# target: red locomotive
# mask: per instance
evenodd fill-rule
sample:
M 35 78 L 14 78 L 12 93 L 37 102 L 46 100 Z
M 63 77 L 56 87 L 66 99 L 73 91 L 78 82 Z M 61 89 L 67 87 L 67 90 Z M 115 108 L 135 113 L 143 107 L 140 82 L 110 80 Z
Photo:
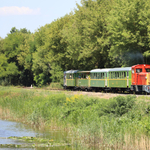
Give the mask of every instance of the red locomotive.
M 131 86 L 131 90 L 133 91 L 140 92 L 144 91 L 148 93 L 150 93 L 150 65 L 146 64 L 137 64 L 139 65 L 135 65 L 131 67 L 132 77 Z

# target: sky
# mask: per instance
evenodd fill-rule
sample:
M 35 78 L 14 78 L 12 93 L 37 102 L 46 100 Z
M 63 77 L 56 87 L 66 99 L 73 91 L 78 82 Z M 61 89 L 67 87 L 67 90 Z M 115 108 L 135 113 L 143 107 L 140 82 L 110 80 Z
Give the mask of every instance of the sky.
M 33 33 L 39 28 L 44 25 L 49 24 L 53 21 L 64 16 L 72 11 L 77 8 L 76 4 L 77 2 L 80 6 L 81 5 L 80 0 L 0 0 L 0 36 L 1 38 L 5 38 L 10 31 L 12 27 L 16 27 L 16 29 L 26 28 L 26 29 L 31 31 Z

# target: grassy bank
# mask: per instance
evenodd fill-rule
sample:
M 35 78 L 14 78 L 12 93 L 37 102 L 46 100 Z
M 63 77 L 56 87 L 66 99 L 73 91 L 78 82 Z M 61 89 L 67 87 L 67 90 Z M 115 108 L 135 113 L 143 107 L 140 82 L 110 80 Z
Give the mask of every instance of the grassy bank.
M 149 100 L 141 100 L 139 96 L 138 100 L 135 96 L 118 96 L 114 98 L 109 99 L 100 99 L 93 97 L 88 97 L 81 95 L 71 95 L 69 96 L 62 92 L 55 93 L 47 90 L 25 89 L 10 87 L 0 87 L 0 117 L 24 122 L 40 128 L 48 127 L 65 129 L 72 132 L 74 137 L 74 141 L 76 140 L 87 147 L 95 149 L 136 149 L 150 149 L 150 143 L 149 139 L 150 133 L 150 105 Z

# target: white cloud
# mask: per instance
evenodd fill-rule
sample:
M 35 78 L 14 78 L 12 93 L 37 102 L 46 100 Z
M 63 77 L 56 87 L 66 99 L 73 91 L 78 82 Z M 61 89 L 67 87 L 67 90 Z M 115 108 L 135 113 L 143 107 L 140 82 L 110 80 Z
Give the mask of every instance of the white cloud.
M 40 9 L 39 8 L 35 9 L 31 9 L 28 7 L 22 7 L 13 6 L 9 7 L 0 7 L 0 16 L 13 15 L 35 15 L 40 13 Z

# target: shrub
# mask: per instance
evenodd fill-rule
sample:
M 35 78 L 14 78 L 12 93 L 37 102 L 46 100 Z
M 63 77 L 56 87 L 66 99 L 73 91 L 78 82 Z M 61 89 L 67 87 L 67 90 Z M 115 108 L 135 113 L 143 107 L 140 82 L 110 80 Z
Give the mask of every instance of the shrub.
M 114 114 L 120 116 L 121 116 L 129 111 L 129 109 L 130 109 L 134 106 L 135 102 L 135 96 L 127 96 L 125 97 L 121 96 L 117 96 L 119 97 L 116 97 L 107 102 L 106 106 L 103 108 L 103 111 L 107 114 Z

